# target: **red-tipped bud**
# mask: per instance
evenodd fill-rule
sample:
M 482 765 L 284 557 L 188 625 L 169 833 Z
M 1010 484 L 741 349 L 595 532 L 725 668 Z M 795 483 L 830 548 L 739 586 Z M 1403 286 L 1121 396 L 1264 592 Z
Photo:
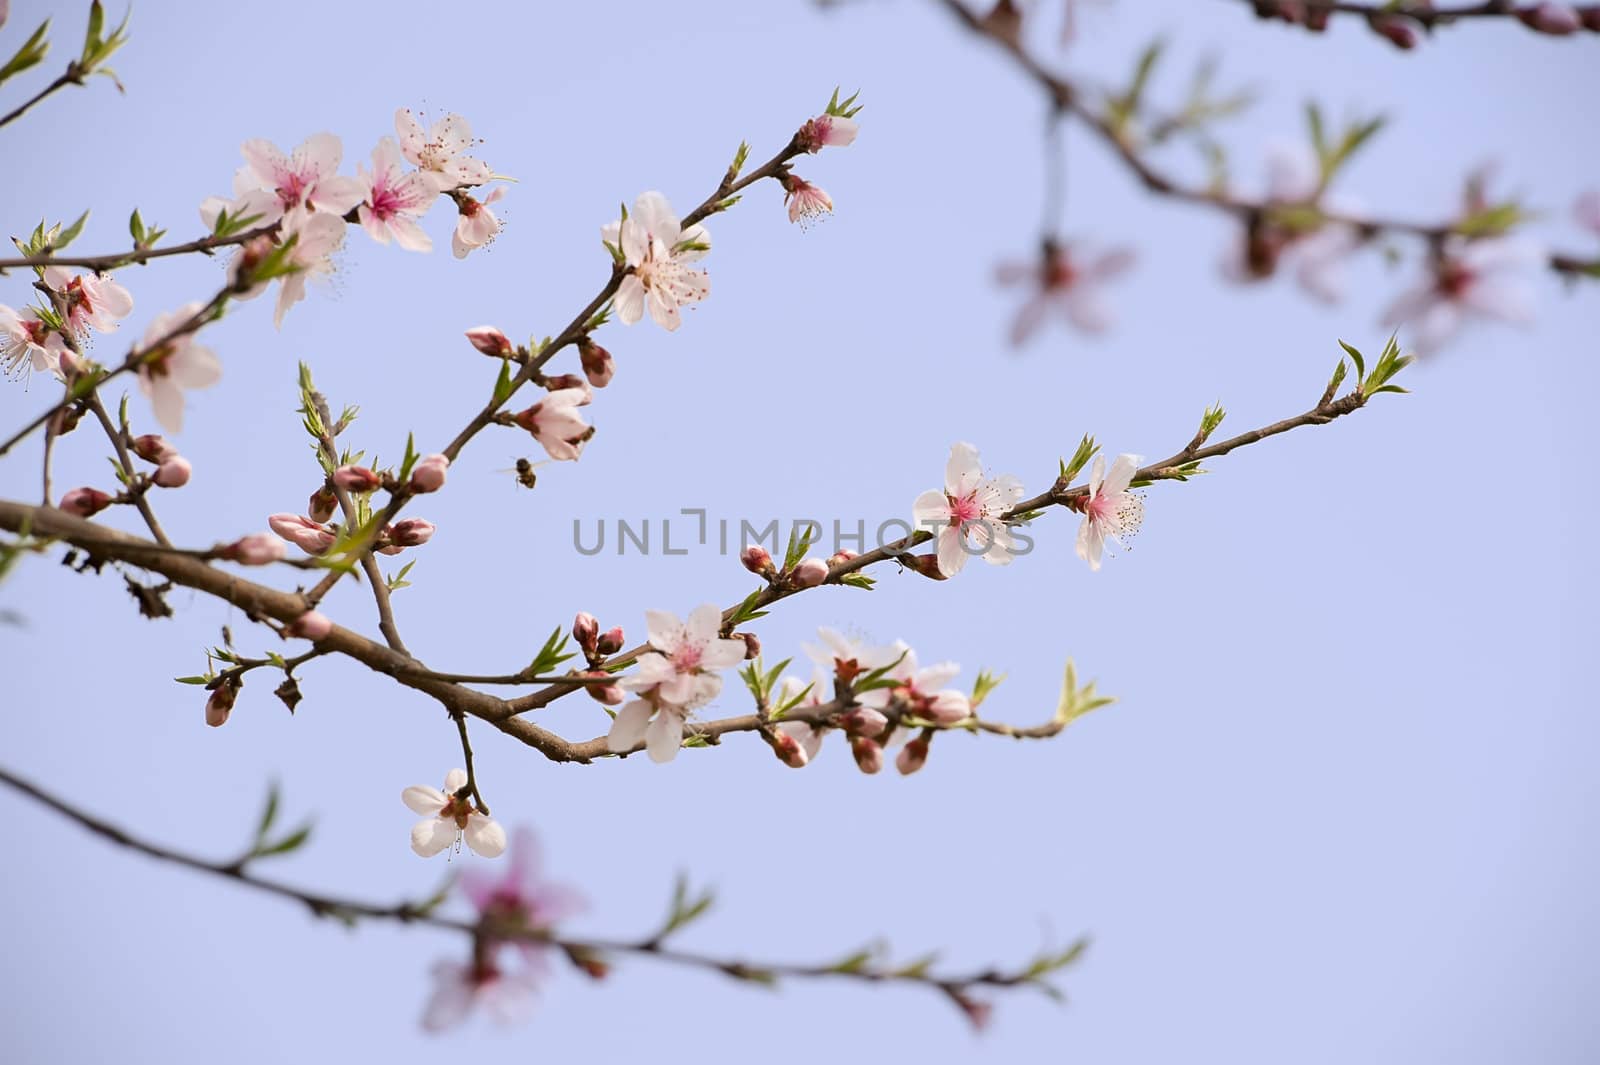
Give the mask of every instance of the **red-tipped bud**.
M 1544 2 L 1519 11 L 1516 16 L 1527 26 L 1537 32 L 1552 35 L 1564 35 L 1576 32 L 1583 28 L 1583 22 L 1579 12 L 1569 5 L 1550 2 Z
M 390 542 L 393 546 L 403 548 L 420 546 L 428 542 L 436 530 L 436 526 L 425 519 L 417 518 L 408 518 L 395 523 L 388 530 Z
M 208 726 L 219 727 L 227 722 L 235 703 L 238 688 L 233 682 L 224 682 L 212 691 L 205 706 L 205 721 Z
M 245 565 L 264 565 L 281 560 L 286 556 L 287 546 L 284 541 L 270 533 L 263 532 L 248 535 L 218 549 L 218 557 Z
M 323 487 L 312 494 L 308 501 L 307 514 L 312 521 L 319 523 L 328 522 L 332 517 L 337 507 L 337 497 L 331 489 Z
M 920 574 L 931 579 L 940 580 L 946 580 L 948 576 L 939 570 L 936 554 L 931 554 L 912 556 L 909 560 L 902 558 L 902 562 L 909 562 L 910 567 Z
M 843 549 L 828 558 L 827 564 L 830 569 L 837 566 L 853 560 L 859 557 L 858 553 L 847 549 Z
M 335 470 L 332 476 L 332 480 L 335 486 L 346 491 L 361 494 L 373 491 L 382 484 L 381 476 L 373 469 L 358 465 L 344 465 Z
M 1600 5 L 1586 7 L 1580 11 L 1580 18 L 1584 27 L 1590 31 L 1600 33 Z
M 597 642 L 597 650 L 599 654 L 608 656 L 617 653 L 622 649 L 624 642 L 624 630 L 620 627 L 615 627 L 599 635 Z
M 426 456 L 417 462 L 413 469 L 409 484 L 411 491 L 415 493 L 429 493 L 437 491 L 445 484 L 449 460 L 445 455 L 436 453 Z
M 596 655 L 599 635 L 598 621 L 593 615 L 586 612 L 580 612 L 576 616 L 572 629 L 573 639 L 588 656 Z
M 888 719 L 883 713 L 870 707 L 858 706 L 839 717 L 839 723 L 850 735 L 874 738 L 882 735 L 888 727 Z
M 745 656 L 746 660 L 753 660 L 760 656 L 761 650 L 761 644 L 758 637 L 754 633 L 742 632 L 731 634 L 731 638 L 742 640 L 745 644 L 746 648 Z
M 614 377 L 615 369 L 614 359 L 606 349 L 585 338 L 579 341 L 579 353 L 583 370 L 589 384 L 596 389 L 606 387 Z
M 1408 20 L 1389 16 L 1375 16 L 1368 21 L 1372 29 L 1402 50 L 1412 50 L 1419 42 L 1419 34 L 1414 24 Z
M 134 453 L 146 461 L 158 465 L 178 454 L 175 448 L 159 434 L 145 434 L 133 439 L 132 446 Z
M 304 613 L 285 626 L 283 632 L 284 636 L 304 638 L 315 642 L 324 638 L 331 632 L 332 621 L 318 611 L 312 610 Z
M 901 775 L 909 775 L 915 773 L 925 765 L 929 749 L 929 740 L 922 735 L 907 742 L 896 757 L 896 766 Z
M 794 587 L 803 589 L 818 586 L 826 580 L 828 573 L 828 566 L 823 560 L 816 558 L 808 558 L 799 563 L 790 574 L 790 579 Z
M 174 454 L 161 463 L 152 477 L 152 482 L 159 488 L 178 488 L 188 483 L 192 475 L 192 466 L 189 461 L 180 455 Z
M 852 754 L 860 770 L 868 774 L 877 774 L 883 767 L 883 751 L 881 745 L 875 741 L 861 736 L 852 736 L 850 740 Z
M 301 548 L 307 554 L 318 555 L 328 550 L 335 540 L 334 534 L 319 523 L 305 517 L 288 513 L 269 515 L 268 523 L 273 532 Z
M 744 548 L 740 555 L 740 560 L 744 567 L 751 572 L 770 580 L 776 572 L 770 553 L 757 543 Z
M 499 330 L 491 326 L 480 326 L 466 332 L 466 337 L 479 352 L 492 357 L 509 357 L 514 351 L 514 347 L 506 336 Z
M 548 391 L 555 391 L 572 388 L 584 389 L 587 393 L 589 387 L 584 377 L 569 373 L 550 376 L 545 379 L 544 386 Z M 593 397 L 586 397 L 580 405 L 587 405 Z
M 803 746 L 789 733 L 781 729 L 774 729 L 770 736 L 769 741 L 776 756 L 786 765 L 792 768 L 804 768 L 808 763 L 809 758 Z
M 69 491 L 62 497 L 59 507 L 63 511 L 84 518 L 90 517 L 106 508 L 113 501 L 109 495 L 91 487 L 79 487 Z

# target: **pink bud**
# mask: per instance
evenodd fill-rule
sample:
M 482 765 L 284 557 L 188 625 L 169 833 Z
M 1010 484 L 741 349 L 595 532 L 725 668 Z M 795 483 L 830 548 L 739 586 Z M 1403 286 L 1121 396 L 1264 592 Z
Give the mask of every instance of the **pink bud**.
M 586 612 L 581 612 L 576 615 L 572 630 L 573 639 L 586 654 L 592 656 L 596 653 L 599 633 L 598 626 L 598 621 L 593 615 Z
M 881 745 L 874 740 L 859 736 L 852 736 L 850 741 L 852 753 L 860 771 L 869 774 L 877 774 L 883 768 L 883 753 Z
M 780 761 L 792 768 L 804 768 L 808 763 L 809 757 L 803 746 L 789 733 L 781 729 L 775 729 L 770 736 L 771 747 Z
M 264 565 L 281 560 L 286 556 L 287 547 L 283 540 L 269 533 L 262 532 L 245 536 L 219 549 L 218 557 L 245 565 Z
M 742 640 L 746 644 L 745 660 L 753 660 L 760 656 L 761 650 L 761 644 L 758 637 L 753 633 L 733 633 L 731 638 Z
M 615 368 L 613 357 L 606 349 L 584 338 L 579 343 L 580 361 L 589 384 L 595 388 L 604 388 L 614 378 Z
M 287 637 L 296 637 L 305 638 L 314 642 L 322 640 L 331 632 L 332 622 L 326 616 L 315 610 L 306 612 L 284 627 L 283 633 Z
M 420 546 L 428 542 L 436 530 L 436 526 L 427 520 L 419 518 L 409 518 L 393 524 L 389 530 L 389 539 L 393 545 L 401 548 Z
M 588 693 L 595 700 L 605 705 L 618 705 L 626 699 L 626 694 L 620 687 L 614 684 L 589 684 L 585 686 Z M 609 676 L 605 672 L 600 671 L 585 673 L 586 677 L 597 678 Z
M 1388 16 L 1375 16 L 1368 21 L 1372 29 L 1402 50 L 1409 50 L 1415 47 L 1419 39 L 1418 31 L 1410 21 Z
M 931 554 L 912 556 L 910 560 L 911 566 L 916 572 L 931 579 L 940 580 L 948 579 L 946 574 L 939 571 L 936 554 Z
M 850 735 L 875 738 L 883 734 L 888 727 L 888 719 L 884 714 L 873 708 L 861 706 L 851 710 L 839 718 L 839 723 Z
M 598 636 L 597 649 L 598 654 L 609 656 L 616 653 L 622 649 L 624 642 L 624 630 L 620 627 L 615 627 Z
M 915 773 L 923 767 L 927 758 L 929 747 L 929 741 L 923 737 L 918 737 L 907 742 L 896 757 L 896 766 L 901 775 L 909 775 Z
M 809 153 L 815 153 L 825 146 L 844 146 L 852 143 L 858 133 L 858 124 L 855 120 L 833 115 L 824 114 L 807 121 L 796 134 L 797 146 Z
M 381 485 L 383 479 L 374 469 L 358 465 L 344 465 L 335 470 L 331 477 L 335 486 L 346 491 L 361 494 L 373 491 Z
M 324 523 L 331 519 L 337 507 L 337 497 L 331 489 L 323 487 L 312 494 L 308 502 L 307 513 L 313 522 Z
M 111 502 L 111 497 L 105 493 L 90 487 L 80 487 L 69 491 L 62 497 L 59 508 L 68 513 L 84 518 L 90 517 L 107 507 Z
M 413 469 L 409 485 L 411 490 L 416 493 L 428 493 L 438 491 L 445 483 L 449 459 L 442 454 L 437 453 L 426 456 L 417 462 Z
M 548 391 L 555 391 L 573 388 L 582 388 L 587 393 L 589 387 L 584 377 L 571 373 L 550 376 L 545 379 L 544 386 Z M 588 396 L 580 405 L 586 405 L 592 400 L 592 396 Z
M 775 567 L 769 552 L 758 544 L 754 544 L 745 548 L 740 555 L 740 560 L 746 569 L 753 573 L 770 580 L 775 572 Z
M 480 326 L 466 332 L 466 337 L 479 352 L 492 357 L 506 357 L 512 354 L 514 349 L 510 341 L 501 331 L 491 326 Z
M 205 707 L 205 721 L 208 726 L 219 727 L 226 723 L 234 706 L 238 687 L 231 683 L 223 683 L 211 692 Z
M 1538 32 L 1553 35 L 1564 35 L 1576 32 L 1584 26 L 1578 12 L 1569 5 L 1550 2 L 1544 2 L 1518 12 L 1517 17 L 1530 28 Z
M 177 488 L 187 484 L 192 474 L 192 467 L 189 461 L 180 455 L 174 454 L 161 463 L 152 478 L 154 485 L 164 488 Z
M 843 549 L 828 558 L 827 563 L 830 569 L 837 566 L 853 560 L 858 557 L 858 553 L 847 549 Z
M 133 451 L 145 461 L 159 465 L 168 459 L 177 455 L 176 449 L 159 434 L 146 434 L 135 438 L 132 442 Z
M 817 586 L 824 582 L 828 574 L 828 566 L 823 560 L 815 558 L 808 558 L 798 564 L 791 573 L 790 580 L 796 588 L 808 588 Z
M 268 523 L 273 532 L 294 544 L 307 554 L 319 555 L 333 545 L 335 535 L 320 524 L 304 517 L 290 513 L 281 513 L 269 516 Z
M 993 1006 L 989 1002 L 972 998 L 958 991 L 951 994 L 953 998 L 974 1029 L 980 1031 L 984 1030 L 990 1022 L 992 1017 Z

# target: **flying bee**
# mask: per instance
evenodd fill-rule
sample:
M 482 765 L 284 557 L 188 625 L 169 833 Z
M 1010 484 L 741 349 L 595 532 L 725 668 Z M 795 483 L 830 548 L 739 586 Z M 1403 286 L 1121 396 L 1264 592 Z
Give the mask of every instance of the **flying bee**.
M 547 464 L 549 460 L 536 463 L 531 461 L 525 457 L 520 457 L 515 460 L 515 466 L 497 471 L 502 473 L 509 472 L 514 473 L 516 482 L 521 486 L 530 489 L 535 487 L 537 478 L 534 471 L 539 467 Z

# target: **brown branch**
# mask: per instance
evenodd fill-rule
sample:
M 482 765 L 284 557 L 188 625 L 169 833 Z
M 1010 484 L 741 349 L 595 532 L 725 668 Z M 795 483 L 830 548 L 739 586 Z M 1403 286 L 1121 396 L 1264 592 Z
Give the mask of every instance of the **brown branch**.
M 77 71 L 77 63 L 70 64 L 66 72 L 59 76 L 34 95 L 0 118 L 0 128 L 18 119 L 35 106 L 54 93 L 70 85 L 84 85 L 83 77 Z
M 209 236 L 180 244 L 161 247 L 136 247 L 126 252 L 79 256 L 69 256 L 47 253 L 24 257 L 0 258 L 0 275 L 11 269 L 25 268 L 72 267 L 102 273 L 127 265 L 143 264 L 151 260 L 194 253 L 209 254 L 216 249 L 244 244 L 257 237 L 275 234 L 282 223 L 276 222 L 224 236 Z
M 1416 22 L 1429 30 L 1461 20 L 1514 17 L 1533 5 L 1517 5 L 1507 0 L 1485 0 L 1479 3 L 1440 7 L 1427 2 L 1374 3 L 1351 0 L 1293 0 L 1294 5 L 1307 12 L 1359 16 L 1369 21 L 1375 18 L 1402 17 Z M 1280 17 L 1280 5 L 1274 0 L 1243 0 L 1260 18 Z

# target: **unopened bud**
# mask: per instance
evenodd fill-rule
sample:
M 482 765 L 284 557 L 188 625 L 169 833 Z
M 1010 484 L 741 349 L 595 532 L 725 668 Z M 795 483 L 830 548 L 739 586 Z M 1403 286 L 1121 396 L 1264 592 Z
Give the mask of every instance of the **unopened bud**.
M 929 740 L 924 736 L 920 736 L 907 742 L 896 757 L 896 766 L 901 775 L 909 775 L 915 773 L 925 765 L 929 749 Z
M 589 384 L 596 389 L 606 387 L 614 377 L 615 369 L 614 360 L 608 350 L 584 338 L 579 341 L 579 353 L 583 370 Z
M 335 540 L 334 534 L 319 523 L 305 517 L 289 513 L 269 515 L 268 522 L 273 532 L 299 547 L 308 554 L 318 555 L 328 550 Z
M 622 703 L 626 698 L 626 694 L 617 684 L 586 684 L 585 688 L 591 697 L 604 705 L 614 706 Z M 585 675 L 592 678 L 608 677 L 604 671 L 585 673 Z
M 760 656 L 761 650 L 761 645 L 758 637 L 754 633 L 742 632 L 732 634 L 731 638 L 742 640 L 745 644 L 746 648 L 745 656 L 746 660 L 753 660 Z
M 795 588 L 810 588 L 821 584 L 826 580 L 828 573 L 828 566 L 823 560 L 816 558 L 808 558 L 799 563 L 790 574 L 790 579 Z
M 205 707 L 205 721 L 208 726 L 219 727 L 227 721 L 234 706 L 238 688 L 235 682 L 229 681 L 221 684 L 211 692 Z
M 335 486 L 346 491 L 361 494 L 373 491 L 382 484 L 381 476 L 373 469 L 358 465 L 344 465 L 335 470 L 331 477 Z
M 993 1008 L 991 1003 L 971 997 L 960 991 L 952 991 L 951 995 L 973 1028 L 980 1031 L 987 1027 L 992 1017 Z
M 431 493 L 439 490 L 445 483 L 449 460 L 445 455 L 436 453 L 426 456 L 417 462 L 413 469 L 409 484 L 411 491 L 418 493 Z
M 881 736 L 888 727 L 888 719 L 883 713 L 870 707 L 858 706 L 839 717 L 839 723 L 850 735 L 871 738 Z
M 466 337 L 479 352 L 492 357 L 509 357 L 515 349 L 510 341 L 501 331 L 491 326 L 480 326 L 466 332 Z
M 174 454 L 161 463 L 152 478 L 152 482 L 158 487 L 167 488 L 177 488 L 187 484 L 192 474 L 192 467 L 189 461 L 180 455 Z
M 315 610 L 311 610 L 304 613 L 285 626 L 283 636 L 304 638 L 315 642 L 324 638 L 331 632 L 332 622 L 326 616 Z
M 1580 12 L 1580 18 L 1585 28 L 1591 31 L 1600 33 L 1600 5 L 1583 8 Z
M 861 736 L 852 736 L 850 740 L 852 754 L 860 770 L 868 774 L 877 774 L 883 767 L 883 751 L 881 745 L 875 741 Z
M 769 552 L 757 543 L 745 548 L 740 555 L 740 560 L 744 567 L 751 572 L 770 580 L 775 572 L 775 567 Z
M 586 380 L 580 375 L 568 373 L 550 376 L 545 379 L 544 387 L 551 392 L 571 388 L 579 388 L 587 391 L 588 387 Z M 586 405 L 589 400 L 586 399 L 582 405 Z
M 283 540 L 270 533 L 263 532 L 248 535 L 218 549 L 218 557 L 245 565 L 264 565 L 281 560 L 286 556 L 287 546 Z
M 572 629 L 572 636 L 579 646 L 587 655 L 592 656 L 596 653 L 599 635 L 598 621 L 593 615 L 586 612 L 580 612 L 576 616 Z
M 620 627 L 615 627 L 597 637 L 597 650 L 599 654 L 608 656 L 616 653 L 622 649 L 624 642 L 624 630 Z
M 843 549 L 828 558 L 827 564 L 830 569 L 836 566 L 852 561 L 858 557 L 858 553 L 847 549 Z
M 308 501 L 307 514 L 313 522 L 324 523 L 331 519 L 337 507 L 337 497 L 331 489 L 323 487 L 312 494 Z
M 392 545 L 402 548 L 420 546 L 428 542 L 436 530 L 436 526 L 425 519 L 418 518 L 402 519 L 389 527 L 389 539 Z
M 1369 23 L 1372 29 L 1402 50 L 1411 50 L 1417 45 L 1419 38 L 1418 31 L 1410 21 L 1394 17 L 1380 15 L 1370 18 Z
M 111 503 L 111 497 L 107 494 L 91 487 L 80 487 L 68 491 L 62 498 L 58 508 L 68 513 L 84 518 L 90 517 L 104 509 Z
M 158 465 L 177 455 L 176 449 L 159 434 L 145 434 L 133 439 L 132 446 L 134 453 L 146 461 Z
M 920 574 L 934 580 L 945 580 L 948 576 L 939 570 L 936 554 L 931 554 L 912 556 L 909 560 L 902 558 L 902 563 L 908 563 L 910 567 Z
M 1544 2 L 1519 11 L 1516 16 L 1527 26 L 1537 32 L 1552 35 L 1564 35 L 1576 32 L 1583 28 L 1583 22 L 1577 10 L 1569 5 L 1551 2 Z
M 778 759 L 791 768 L 804 768 L 808 763 L 809 757 L 805 749 L 796 738 L 781 728 L 777 728 L 770 735 L 769 741 Z

